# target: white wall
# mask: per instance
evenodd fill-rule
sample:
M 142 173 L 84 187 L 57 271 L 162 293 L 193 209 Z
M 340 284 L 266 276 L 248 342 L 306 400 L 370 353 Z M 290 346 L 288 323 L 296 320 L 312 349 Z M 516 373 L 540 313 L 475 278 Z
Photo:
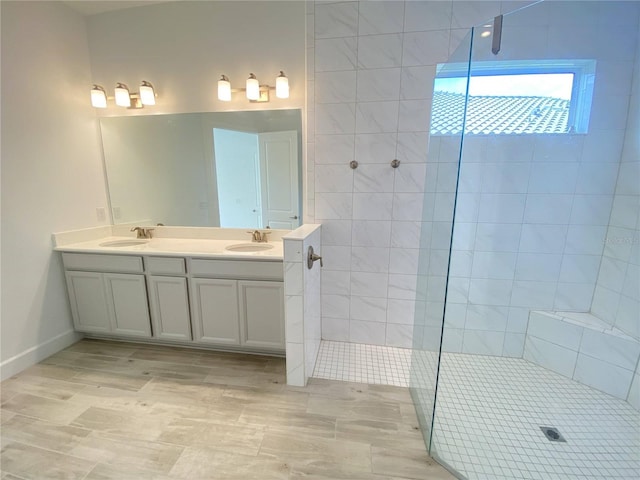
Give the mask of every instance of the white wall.
M 305 28 L 304 18 L 305 8 L 304 2 L 277 1 L 192 1 L 159 4 L 95 15 L 88 18 L 89 41 L 92 67 L 92 82 L 103 85 L 112 96 L 116 82 L 125 82 L 133 92 L 143 79 L 153 83 L 158 92 L 157 105 L 134 113 L 114 106 L 100 112 L 99 115 L 118 115 L 237 110 L 300 108 L 304 106 L 305 96 L 304 42 Z M 249 103 L 242 93 L 235 93 L 231 102 L 217 101 L 217 81 L 222 73 L 229 77 L 233 88 L 242 88 L 249 73 L 254 73 L 261 82 L 273 86 L 280 69 L 290 78 L 290 99 L 277 99 L 273 93 L 270 103 Z
M 95 113 L 88 103 L 87 87 L 91 82 L 85 23 L 82 17 L 59 2 L 3 2 L 1 6 L 2 76 L 2 260 L 1 353 L 3 378 L 53 353 L 75 340 L 59 256 L 52 251 L 51 233 L 59 231 L 105 224 L 96 220 L 96 207 L 106 208 L 106 195 Z

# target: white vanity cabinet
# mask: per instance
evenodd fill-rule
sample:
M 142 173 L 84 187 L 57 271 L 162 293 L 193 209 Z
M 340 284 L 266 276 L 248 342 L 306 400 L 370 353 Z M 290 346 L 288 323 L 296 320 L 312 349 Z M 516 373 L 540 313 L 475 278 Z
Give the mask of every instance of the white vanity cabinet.
M 80 253 L 63 252 L 63 260 L 75 330 L 96 335 L 155 339 L 159 341 L 226 348 L 242 351 L 285 353 L 284 325 L 284 275 L 282 261 L 236 260 L 181 257 Z
M 240 345 L 240 337 L 238 307 L 237 282 L 233 280 L 201 278 L 193 278 L 191 282 L 193 313 L 194 341 L 207 344 Z
M 151 332 L 145 280 L 142 270 L 142 263 L 139 257 L 93 255 L 89 254 L 72 254 L 64 253 L 63 257 L 72 314 L 75 328 L 83 332 L 121 335 L 133 337 L 151 337 Z
M 184 341 L 191 341 L 192 337 L 191 332 L 190 311 L 186 274 L 185 258 L 155 257 L 145 257 L 144 261 L 149 293 L 149 306 L 153 328 L 153 336 L 158 339 Z
M 268 281 L 244 281 L 238 281 L 239 303 L 239 316 L 241 335 L 241 344 L 258 348 L 279 349 L 285 349 L 284 328 L 284 282 Z
M 191 280 L 192 308 L 194 332 L 194 341 L 200 343 L 234 345 L 262 350 L 281 351 L 285 349 L 284 328 L 284 298 L 282 262 L 236 261 L 191 259 L 191 273 L 195 276 Z

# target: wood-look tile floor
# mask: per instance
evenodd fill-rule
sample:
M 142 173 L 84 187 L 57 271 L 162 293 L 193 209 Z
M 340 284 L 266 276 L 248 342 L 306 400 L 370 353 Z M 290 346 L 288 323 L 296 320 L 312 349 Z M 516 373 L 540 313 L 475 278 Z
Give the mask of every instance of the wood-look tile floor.
M 305 389 L 285 386 L 285 359 L 93 340 L 84 340 L 1 383 L 1 479 L 153 480 L 258 479 L 358 480 L 445 479 L 455 478 L 427 456 L 408 388 L 312 379 Z

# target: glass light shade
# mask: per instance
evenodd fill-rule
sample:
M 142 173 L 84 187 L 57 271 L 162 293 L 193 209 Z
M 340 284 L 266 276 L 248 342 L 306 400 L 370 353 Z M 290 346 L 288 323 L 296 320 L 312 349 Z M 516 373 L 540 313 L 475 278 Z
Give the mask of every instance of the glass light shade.
M 260 97 L 260 93 L 259 82 L 257 78 L 256 78 L 254 74 L 250 74 L 250 76 L 246 82 L 246 97 L 250 100 L 258 100 Z
M 129 92 L 128 88 L 125 84 L 117 83 L 115 90 L 115 101 L 116 105 L 123 107 L 131 107 L 131 101 Z
M 289 98 L 289 83 L 287 78 L 281 70 L 279 77 L 276 78 L 276 97 L 281 98 Z
M 227 77 L 223 75 L 221 79 L 218 82 L 218 99 L 222 101 L 231 101 L 231 86 L 230 82 Z
M 142 81 L 140 88 L 140 100 L 143 105 L 155 105 L 156 101 L 155 100 L 155 92 L 152 84 L 146 81 Z
M 91 91 L 91 103 L 93 107 L 98 108 L 107 108 L 107 100 L 106 93 L 104 88 L 98 85 L 94 85 Z

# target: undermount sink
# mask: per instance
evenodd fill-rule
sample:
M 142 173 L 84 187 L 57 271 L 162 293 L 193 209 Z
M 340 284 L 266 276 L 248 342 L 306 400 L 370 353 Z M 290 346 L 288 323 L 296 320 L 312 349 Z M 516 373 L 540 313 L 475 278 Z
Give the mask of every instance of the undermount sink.
M 124 240 L 116 240 L 103 242 L 98 245 L 104 247 L 124 247 L 135 246 L 145 244 L 150 240 L 138 239 L 128 239 Z
M 258 252 L 268 250 L 273 248 L 273 245 L 265 243 L 242 243 L 238 244 L 235 244 L 225 247 L 225 250 L 233 252 Z

